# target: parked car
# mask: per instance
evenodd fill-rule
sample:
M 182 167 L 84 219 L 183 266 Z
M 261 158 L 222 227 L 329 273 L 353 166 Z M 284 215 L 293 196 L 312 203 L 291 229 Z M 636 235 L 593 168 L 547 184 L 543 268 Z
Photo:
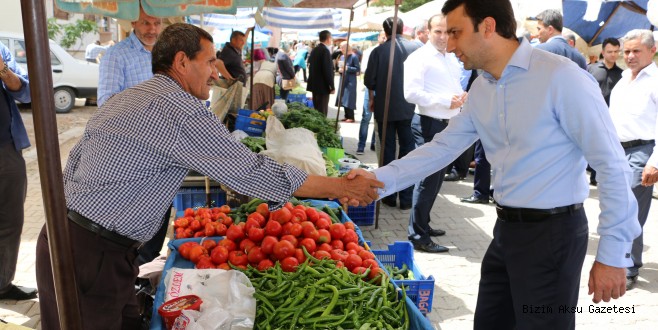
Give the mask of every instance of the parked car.
M 74 107 L 76 98 L 96 99 L 99 76 L 99 66 L 98 64 L 76 59 L 55 42 L 50 39 L 50 56 L 52 71 L 52 76 L 54 91 L 54 102 L 56 113 L 67 113 Z M 27 71 L 27 59 L 24 38 L 21 34 L 6 32 L 0 32 L 0 41 L 7 46 L 14 56 L 18 64 Z

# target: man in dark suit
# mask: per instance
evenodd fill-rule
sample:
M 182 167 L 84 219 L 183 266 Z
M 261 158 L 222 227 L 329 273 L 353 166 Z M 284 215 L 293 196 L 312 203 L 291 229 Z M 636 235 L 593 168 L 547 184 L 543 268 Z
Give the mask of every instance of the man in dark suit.
M 577 49 L 569 45 L 566 39 L 562 36 L 563 22 L 562 14 L 558 10 L 552 9 L 548 9 L 541 12 L 537 17 L 538 22 L 537 24 L 538 34 L 537 36 L 541 43 L 535 47 L 573 60 L 579 67 L 587 71 L 587 65 L 586 60 L 583 55 L 579 53 Z
M 331 46 L 333 40 L 330 31 L 324 30 L 319 33 L 319 39 L 320 43 L 311 51 L 308 62 L 309 64 L 309 75 L 307 83 L 307 91 L 312 92 L 313 102 L 314 108 L 322 113 L 326 116 L 328 111 L 329 95 L 335 93 L 334 82 L 334 75 L 331 57 L 331 53 L 328 47 Z

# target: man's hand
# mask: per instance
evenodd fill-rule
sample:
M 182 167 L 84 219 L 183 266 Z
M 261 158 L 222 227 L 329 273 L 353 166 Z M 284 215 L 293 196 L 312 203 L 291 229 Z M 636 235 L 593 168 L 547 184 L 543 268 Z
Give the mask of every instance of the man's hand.
M 598 303 L 602 300 L 605 302 L 609 302 L 610 298 L 617 299 L 625 294 L 626 290 L 626 282 L 625 269 L 609 266 L 596 261 L 595 261 L 590 272 L 590 276 L 588 285 L 589 289 L 588 293 L 589 295 L 593 294 L 593 302 Z
M 369 112 L 374 113 L 374 98 L 369 98 L 368 106 Z
M 330 94 L 335 94 L 335 89 L 331 89 L 330 92 Z
M 650 186 L 658 182 L 658 169 L 650 165 L 646 165 L 643 171 L 642 176 L 642 180 L 641 184 L 646 187 Z
M 372 173 L 359 168 L 351 171 L 343 177 L 344 192 L 344 196 L 338 200 L 343 204 L 347 203 L 352 206 L 366 206 L 378 198 L 377 188 L 383 188 L 384 184 L 376 179 L 376 176 Z

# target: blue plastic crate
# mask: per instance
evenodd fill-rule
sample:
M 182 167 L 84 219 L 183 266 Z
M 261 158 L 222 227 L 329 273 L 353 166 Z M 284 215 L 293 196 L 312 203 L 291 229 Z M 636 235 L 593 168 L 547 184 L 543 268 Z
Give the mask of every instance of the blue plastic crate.
M 357 207 L 349 206 L 347 213 L 350 219 L 356 224 L 360 226 L 369 226 L 374 225 L 375 219 L 375 209 L 376 203 L 375 202 L 363 207 Z
M 399 287 L 404 286 L 406 289 L 406 294 L 423 314 L 430 313 L 432 309 L 432 304 L 435 280 L 432 275 L 426 278 L 420 271 L 415 264 L 413 256 L 413 245 L 406 241 L 402 242 L 398 241 L 388 245 L 388 250 L 372 250 L 378 260 L 384 265 L 395 266 L 400 268 L 404 264 L 413 271 L 415 280 L 392 280 Z
M 311 99 L 307 99 L 306 102 L 306 106 L 310 108 L 314 108 L 313 100 Z
M 288 94 L 287 99 L 288 102 L 290 103 L 295 102 L 299 102 L 305 105 L 307 100 L 307 98 L 306 94 Z
M 183 211 L 187 208 L 191 208 L 206 207 L 206 193 L 205 188 L 181 188 L 175 197 L 173 203 L 174 208 L 178 211 Z M 211 201 L 213 202 L 212 207 L 218 207 L 226 204 L 226 194 L 221 188 L 210 188 L 210 193 Z
M 262 136 L 265 131 L 266 123 L 267 121 L 249 117 L 254 111 L 249 110 L 245 109 L 239 109 L 238 114 L 235 125 L 235 130 L 241 130 L 250 136 Z

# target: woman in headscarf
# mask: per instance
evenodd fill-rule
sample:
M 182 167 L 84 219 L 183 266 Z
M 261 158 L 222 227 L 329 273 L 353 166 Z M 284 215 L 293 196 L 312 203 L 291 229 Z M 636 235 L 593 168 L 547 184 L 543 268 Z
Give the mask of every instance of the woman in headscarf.
M 343 67 L 339 64 L 339 71 L 341 74 L 341 82 L 339 86 L 342 86 L 341 104 L 344 108 L 345 116 L 341 121 L 348 123 L 354 123 L 354 110 L 356 107 L 357 83 L 357 75 L 360 71 L 360 64 L 357 56 L 347 42 L 343 41 L 340 46 L 341 52 L 345 54 L 343 60 L 346 61 L 345 72 L 343 74 Z M 343 85 L 342 79 L 346 79 Z
M 295 73 L 293 67 L 292 61 L 289 56 L 290 46 L 284 42 L 277 53 L 275 60 L 278 68 L 279 74 L 277 77 L 277 82 L 280 88 L 280 93 L 281 99 L 286 100 L 290 90 L 284 90 L 282 82 L 284 80 L 295 80 Z
M 274 86 L 277 70 L 277 66 L 275 63 L 267 61 L 263 49 L 255 49 L 253 57 L 254 70 L 257 70 L 254 75 L 253 91 L 251 95 L 253 99 L 252 103 L 254 107 L 258 108 L 267 102 L 266 108 L 270 108 L 273 104 L 274 98 Z

